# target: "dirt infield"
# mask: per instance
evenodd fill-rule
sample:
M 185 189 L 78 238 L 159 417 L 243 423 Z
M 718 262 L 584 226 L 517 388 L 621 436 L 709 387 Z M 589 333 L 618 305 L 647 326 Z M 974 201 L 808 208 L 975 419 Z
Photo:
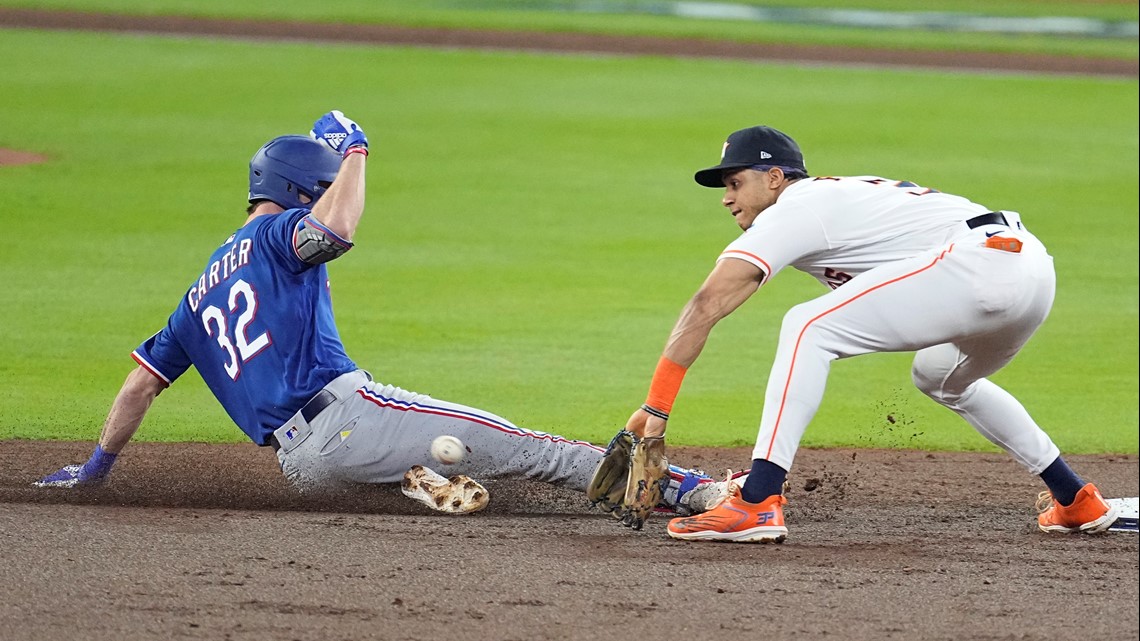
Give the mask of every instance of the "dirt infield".
M 787 515 L 791 532 L 787 544 L 760 546 L 678 542 L 664 535 L 665 517 L 654 518 L 641 533 L 629 531 L 587 508 L 581 495 L 537 483 L 491 480 L 492 505 L 479 515 L 441 516 L 402 497 L 396 487 L 371 487 L 329 496 L 300 496 L 286 487 L 270 452 L 250 445 L 132 444 L 122 457 L 109 486 L 96 490 L 40 490 L 29 484 L 39 476 L 87 457 L 92 444 L 0 440 L 0 640 L 21 641 L 62 639 L 408 640 L 663 639 L 694 641 L 709 639 L 977 640 L 1140 639 L 1140 539 L 1134 534 L 1053 537 L 1035 530 L 1033 504 L 1041 483 L 1003 455 L 860 450 L 802 450 L 792 474 Z M 515 34 L 356 26 L 124 17 L 0 8 L 0 26 L 322 39 L 378 43 L 671 55 L 679 45 L 695 56 L 1098 74 L 1136 78 L 1137 61 L 754 46 L 600 36 Z M 1072 456 L 1069 461 L 1109 496 L 1136 496 L 1140 487 L 1138 456 Z M 748 464 L 747 449 L 671 448 L 674 462 L 715 470 Z M 35 160 L 3 152 L 0 163 Z
M 1063 536 L 1040 534 L 1032 524 L 1038 481 L 1001 454 L 949 454 L 906 451 L 801 450 L 788 495 L 789 541 L 780 546 L 674 542 L 664 534 L 665 518 L 655 518 L 638 534 L 588 510 L 581 495 L 530 481 L 491 481 L 492 505 L 483 513 L 460 517 L 440 516 L 405 498 L 393 487 L 373 487 L 327 497 L 301 497 L 285 487 L 271 452 L 251 446 L 133 444 L 116 467 L 112 484 L 100 490 L 38 490 L 28 484 L 48 470 L 86 458 L 90 444 L 0 441 L 0 636 L 11 641 L 66 638 L 153 639 L 733 639 L 986 639 L 1138 638 L 1140 547 L 1137 535 Z M 1072 456 L 1074 466 L 1112 496 L 1137 496 L 1140 465 L 1136 456 Z M 745 464 L 749 450 L 673 448 L 674 461 L 714 469 Z

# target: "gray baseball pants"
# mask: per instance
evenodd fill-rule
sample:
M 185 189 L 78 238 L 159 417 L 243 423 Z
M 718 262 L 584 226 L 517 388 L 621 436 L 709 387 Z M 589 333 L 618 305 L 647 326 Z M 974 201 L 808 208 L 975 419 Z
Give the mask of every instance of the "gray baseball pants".
M 363 369 L 341 375 L 324 388 L 336 398 L 308 422 L 300 411 L 273 434 L 280 446 L 277 455 L 285 477 L 299 489 L 308 490 L 348 483 L 398 483 L 412 465 L 423 465 L 447 476 L 463 474 L 478 480 L 497 478 L 526 478 L 584 492 L 605 449 L 592 444 L 542 432 L 520 428 L 495 414 L 373 381 Z M 441 465 L 429 453 L 431 442 L 440 435 L 453 435 L 461 440 L 468 452 L 457 465 Z M 673 466 L 665 501 L 672 505 L 686 470 Z

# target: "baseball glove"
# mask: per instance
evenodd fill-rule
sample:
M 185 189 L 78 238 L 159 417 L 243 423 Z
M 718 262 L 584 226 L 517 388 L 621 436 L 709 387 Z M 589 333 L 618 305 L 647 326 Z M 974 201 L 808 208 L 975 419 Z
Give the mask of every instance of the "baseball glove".
M 633 439 L 633 434 L 625 430 L 621 430 L 613 437 L 596 469 L 592 478 L 586 489 L 586 495 L 592 505 L 619 518 L 629 479 L 630 461 Z
M 629 460 L 628 480 L 622 506 L 620 519 L 623 524 L 636 530 L 640 530 L 648 516 L 662 499 L 667 482 L 668 461 L 665 455 L 665 443 L 664 436 L 638 438 L 631 435 L 631 448 Z

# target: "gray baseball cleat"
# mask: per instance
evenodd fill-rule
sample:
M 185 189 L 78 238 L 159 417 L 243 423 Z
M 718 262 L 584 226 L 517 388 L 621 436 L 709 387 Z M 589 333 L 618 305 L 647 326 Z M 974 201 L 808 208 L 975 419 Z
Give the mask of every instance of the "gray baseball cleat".
M 708 482 L 702 483 L 680 497 L 673 509 L 678 515 L 687 516 L 703 513 L 722 502 L 730 495 L 732 480 L 717 482 Z
M 464 475 L 456 475 L 449 478 L 445 478 L 432 470 L 423 466 L 415 465 L 405 474 L 401 484 L 401 490 L 404 495 L 420 502 L 437 511 L 456 514 L 464 514 L 478 511 L 486 507 L 489 501 L 489 493 L 481 484 Z
M 748 471 L 734 473 L 731 469 L 727 471 L 725 481 L 709 481 L 701 482 L 691 489 L 681 494 L 673 508 L 675 513 L 681 516 L 691 516 L 711 510 L 730 497 L 733 487 L 743 487 L 748 475 Z M 789 485 L 786 481 L 783 487 L 784 494 L 788 491 Z

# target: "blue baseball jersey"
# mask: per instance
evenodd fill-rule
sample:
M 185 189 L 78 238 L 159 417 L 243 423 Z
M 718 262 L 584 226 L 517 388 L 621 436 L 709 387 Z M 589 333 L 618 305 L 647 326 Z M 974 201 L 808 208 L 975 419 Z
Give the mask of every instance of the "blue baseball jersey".
M 193 365 L 234 422 L 257 444 L 266 445 L 272 433 L 299 410 L 314 395 L 336 377 L 357 368 L 346 354 L 333 318 L 326 266 L 303 263 L 295 251 L 294 236 L 304 225 L 314 225 L 331 234 L 304 209 L 293 209 L 274 215 L 260 216 L 241 228 L 213 253 L 200 277 L 192 284 L 164 327 L 131 354 L 138 363 L 169 385 Z

